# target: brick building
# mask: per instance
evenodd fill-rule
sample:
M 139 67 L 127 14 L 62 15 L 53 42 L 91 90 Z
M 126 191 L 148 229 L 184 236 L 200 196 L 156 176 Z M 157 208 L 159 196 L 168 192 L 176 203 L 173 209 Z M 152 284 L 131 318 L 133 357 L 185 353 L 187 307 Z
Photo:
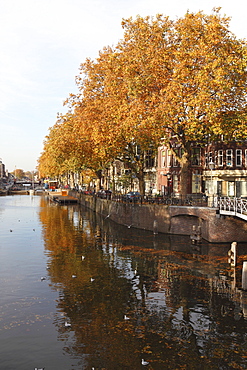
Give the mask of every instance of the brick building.
M 175 194 L 173 195 L 179 194 L 180 190 L 180 165 L 173 154 L 171 150 L 164 145 L 158 149 L 157 168 L 157 190 L 162 194 L 166 195 Z M 191 147 L 191 163 L 189 169 L 189 174 L 188 179 L 187 190 L 188 194 L 196 193 L 200 193 L 204 191 L 204 184 L 202 180 L 203 172 L 204 159 L 203 154 L 203 149 L 197 146 Z M 181 149 L 178 147 L 173 149 L 179 153 Z
M 205 191 L 210 195 L 216 194 L 220 196 L 226 196 L 247 197 L 247 142 L 239 143 L 234 141 L 229 143 L 218 142 L 208 144 L 204 148 L 197 146 L 192 146 L 191 161 L 189 168 L 189 172 L 187 188 L 188 194 L 204 193 Z M 165 146 L 161 146 L 158 151 L 157 166 L 157 190 L 161 193 L 166 195 L 173 194 L 179 194 L 180 190 L 180 166 L 171 151 Z M 180 150 L 178 147 L 174 150 Z

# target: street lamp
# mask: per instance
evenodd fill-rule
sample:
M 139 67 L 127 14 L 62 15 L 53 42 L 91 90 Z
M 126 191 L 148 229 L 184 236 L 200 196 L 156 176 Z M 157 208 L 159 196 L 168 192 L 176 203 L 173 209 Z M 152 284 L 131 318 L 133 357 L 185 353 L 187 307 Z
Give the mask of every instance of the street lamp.
M 208 164 L 208 166 L 211 171 L 211 177 L 210 190 L 210 194 L 213 194 L 213 182 L 212 175 L 213 177 L 213 172 L 212 172 L 215 167 L 215 165 L 213 161 L 211 160 Z
M 169 172 L 168 172 L 163 176 L 167 176 L 167 190 L 169 196 L 171 193 L 171 184 L 172 174 Z

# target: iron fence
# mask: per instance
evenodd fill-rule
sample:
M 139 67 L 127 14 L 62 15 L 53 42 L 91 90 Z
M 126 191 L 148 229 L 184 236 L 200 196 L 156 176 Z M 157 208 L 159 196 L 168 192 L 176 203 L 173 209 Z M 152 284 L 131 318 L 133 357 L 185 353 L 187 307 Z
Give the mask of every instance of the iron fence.
M 227 215 L 236 216 L 247 220 L 247 199 L 242 198 L 228 197 L 215 197 L 214 202 L 214 207 L 220 208 L 219 209 L 219 213 L 223 215 Z
M 175 195 L 165 196 L 154 196 L 148 195 L 142 196 L 138 196 L 131 198 L 126 198 L 126 196 L 122 194 L 112 194 L 112 198 L 111 199 L 118 202 L 138 204 L 145 204 L 170 205 L 179 206 L 177 205 L 184 206 L 207 206 L 207 197 L 202 194 L 190 194 L 185 197 Z

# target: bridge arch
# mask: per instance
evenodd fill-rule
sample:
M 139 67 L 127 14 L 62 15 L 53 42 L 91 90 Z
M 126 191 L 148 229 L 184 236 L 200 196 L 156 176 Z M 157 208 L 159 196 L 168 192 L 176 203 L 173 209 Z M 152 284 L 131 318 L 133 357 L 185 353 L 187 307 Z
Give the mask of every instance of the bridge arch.
M 202 218 L 195 214 L 182 213 L 182 214 L 173 215 L 171 218 L 170 223 L 170 233 L 177 233 L 181 235 L 189 235 L 193 232 L 193 227 L 196 227 L 196 229 L 200 226 L 203 233 L 203 235 L 206 230 L 205 229 L 207 224 L 205 219 Z

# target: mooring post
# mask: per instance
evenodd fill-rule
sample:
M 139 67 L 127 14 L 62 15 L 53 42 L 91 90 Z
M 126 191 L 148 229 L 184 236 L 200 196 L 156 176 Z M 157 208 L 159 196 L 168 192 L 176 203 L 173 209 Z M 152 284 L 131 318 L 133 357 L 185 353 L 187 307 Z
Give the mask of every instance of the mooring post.
M 192 232 L 190 236 L 191 242 L 193 244 L 201 243 L 202 236 L 201 235 L 201 226 L 196 227 L 196 225 L 193 225 L 192 228 Z
M 196 242 L 196 225 L 193 225 L 192 228 L 192 232 L 190 236 L 191 242 L 193 244 L 197 243 Z
M 247 290 L 247 261 L 245 261 L 243 262 L 242 275 L 242 288 L 243 290 Z
M 228 263 L 232 266 L 230 267 L 235 267 L 237 264 L 237 242 L 232 242 L 231 244 L 231 248 L 228 252 Z
M 199 225 L 197 229 L 197 239 L 198 243 L 201 243 L 202 235 L 201 226 Z
M 154 220 L 153 225 L 153 233 L 154 235 L 158 234 L 158 224 L 157 220 Z

